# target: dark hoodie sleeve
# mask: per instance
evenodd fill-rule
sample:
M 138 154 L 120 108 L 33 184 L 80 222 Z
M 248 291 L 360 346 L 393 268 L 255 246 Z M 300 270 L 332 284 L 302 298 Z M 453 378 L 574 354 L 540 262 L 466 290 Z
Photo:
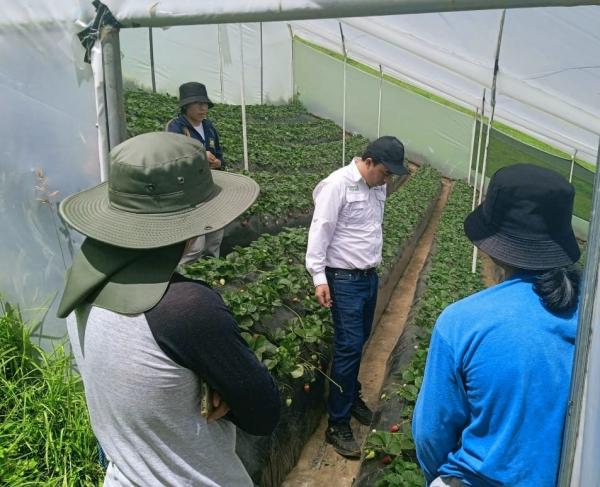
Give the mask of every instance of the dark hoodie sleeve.
M 281 403 L 278 389 L 274 380 L 264 365 L 260 363 L 241 335 L 237 323 L 219 295 L 208 287 L 198 282 L 178 277 L 176 281 L 171 283 L 165 295 L 159 304 L 145 314 L 153 335 L 159 346 L 167 356 L 180 365 L 193 371 L 213 388 L 231 408 L 230 419 L 242 429 L 253 435 L 270 435 L 279 421 Z
M 205 122 L 206 125 L 212 133 L 212 138 L 213 136 L 215 144 L 214 148 L 207 147 L 207 150 L 209 150 L 220 160 L 222 164 L 220 169 L 225 169 L 225 161 L 223 157 L 223 153 L 218 132 L 212 121 L 206 119 Z
M 165 127 L 165 131 L 174 133 L 183 134 L 183 130 L 178 118 L 174 118 L 170 120 L 169 120 L 166 125 Z

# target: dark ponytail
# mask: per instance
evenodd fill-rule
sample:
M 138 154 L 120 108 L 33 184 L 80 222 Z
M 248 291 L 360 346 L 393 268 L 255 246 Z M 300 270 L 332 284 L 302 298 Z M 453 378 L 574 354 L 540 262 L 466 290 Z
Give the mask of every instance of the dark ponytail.
M 575 309 L 577 305 L 579 296 L 581 273 L 579 267 L 575 265 L 571 265 L 541 272 L 535 276 L 533 289 L 540 298 L 545 308 L 552 313 L 557 314 L 566 313 Z

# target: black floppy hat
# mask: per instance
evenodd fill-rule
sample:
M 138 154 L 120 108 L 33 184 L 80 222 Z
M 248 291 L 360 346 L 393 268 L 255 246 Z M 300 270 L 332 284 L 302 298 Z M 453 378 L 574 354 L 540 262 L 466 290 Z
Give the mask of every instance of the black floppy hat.
M 370 158 L 378 162 L 383 163 L 386 168 L 392 173 L 398 175 L 405 175 L 410 173 L 404 165 L 404 158 L 405 154 L 404 145 L 395 136 L 383 136 L 368 144 L 362 156 L 363 159 Z
M 513 267 L 529 270 L 545 270 L 572 264 L 580 258 L 580 251 L 571 224 L 573 205 L 575 192 L 573 186 L 556 172 L 530 164 L 515 164 L 498 170 L 491 178 L 485 201 L 466 217 L 464 224 L 464 229 L 467 236 L 477 247 L 492 257 Z
M 179 108 L 183 107 L 194 102 L 207 103 L 210 109 L 214 106 L 213 102 L 208 97 L 206 88 L 204 84 L 197 82 L 187 82 L 179 86 Z

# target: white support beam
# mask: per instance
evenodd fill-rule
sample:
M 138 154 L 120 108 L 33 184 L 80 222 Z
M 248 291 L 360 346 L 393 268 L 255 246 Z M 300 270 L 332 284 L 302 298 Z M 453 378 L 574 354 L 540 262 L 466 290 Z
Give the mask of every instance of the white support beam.
M 600 170 L 595 175 L 589 236 L 586 248 L 587 252 L 580 297 L 579 316 L 576 339 L 572 380 L 564 433 L 558 482 L 557 487 L 576 487 L 597 485 L 600 474 L 600 465 L 597 460 L 600 443 L 600 416 L 598 412 L 598 400 L 600 389 L 600 334 L 598 333 L 600 320 L 600 277 L 599 273 L 600 251 Z M 597 164 L 600 164 L 600 136 L 599 141 Z
M 164 27 L 182 25 L 303 20 L 309 19 L 376 16 L 435 12 L 559 6 L 598 5 L 600 1 L 596 0 L 368 0 L 263 0 L 259 2 L 246 2 L 242 8 L 240 2 L 229 0 L 223 0 L 219 2 L 200 2 L 189 0 L 155 2 L 153 4 L 125 2 L 121 0 L 106 0 L 105 3 L 123 27 Z

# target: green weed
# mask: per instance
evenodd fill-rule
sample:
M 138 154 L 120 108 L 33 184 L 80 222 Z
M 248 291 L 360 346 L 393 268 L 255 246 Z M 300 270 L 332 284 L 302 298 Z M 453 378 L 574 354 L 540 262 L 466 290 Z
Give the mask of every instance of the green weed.
M 0 399 L 0 485 L 12 486 L 93 486 L 101 484 L 103 473 L 98 462 L 98 454 L 95 440 L 90 427 L 81 380 L 72 370 L 72 360 L 61 346 L 50 355 L 31 343 L 28 330 L 21 317 L 19 310 L 0 300 Z

